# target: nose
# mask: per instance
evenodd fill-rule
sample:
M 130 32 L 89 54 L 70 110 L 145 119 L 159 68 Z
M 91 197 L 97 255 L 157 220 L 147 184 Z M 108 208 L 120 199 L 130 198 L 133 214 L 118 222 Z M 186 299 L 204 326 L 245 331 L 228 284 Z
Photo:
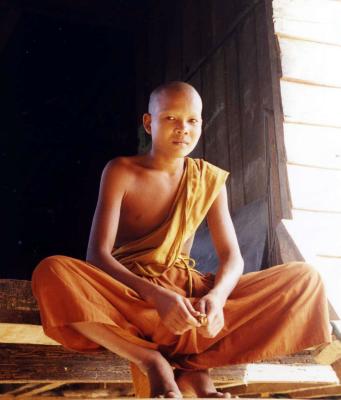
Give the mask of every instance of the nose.
M 188 127 L 186 123 L 187 122 L 182 121 L 178 121 L 178 123 L 176 127 L 176 133 L 179 134 L 188 134 Z

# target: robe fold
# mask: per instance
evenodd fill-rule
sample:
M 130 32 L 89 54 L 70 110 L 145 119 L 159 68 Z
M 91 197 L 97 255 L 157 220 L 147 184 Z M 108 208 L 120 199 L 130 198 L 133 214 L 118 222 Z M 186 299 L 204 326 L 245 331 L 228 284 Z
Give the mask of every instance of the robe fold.
M 181 335 L 172 334 L 163 324 L 156 310 L 143 300 L 137 293 L 96 266 L 85 261 L 61 255 L 46 257 L 35 268 L 32 275 L 32 291 L 39 304 L 41 319 L 45 334 L 69 349 L 82 352 L 102 351 L 103 347 L 80 334 L 69 325 L 75 322 L 105 323 L 114 333 L 132 343 L 161 352 L 175 368 L 191 370 L 269 359 L 276 356 L 290 354 L 315 345 L 331 342 L 327 301 L 324 287 L 320 275 L 314 267 L 304 262 L 293 262 L 274 266 L 267 269 L 243 275 L 225 303 L 224 310 L 225 325 L 215 338 L 203 338 L 194 328 Z M 184 170 L 176 194 L 175 200 L 165 221 L 152 232 L 144 237 L 113 249 L 111 254 L 132 272 L 149 281 L 187 297 L 194 304 L 214 286 L 214 275 L 210 273 L 203 274 L 195 269 L 195 260 L 180 251 L 186 241 L 194 234 L 228 177 L 228 172 L 203 160 L 185 157 Z M 130 364 L 137 398 L 148 396 L 148 381 L 135 365 Z

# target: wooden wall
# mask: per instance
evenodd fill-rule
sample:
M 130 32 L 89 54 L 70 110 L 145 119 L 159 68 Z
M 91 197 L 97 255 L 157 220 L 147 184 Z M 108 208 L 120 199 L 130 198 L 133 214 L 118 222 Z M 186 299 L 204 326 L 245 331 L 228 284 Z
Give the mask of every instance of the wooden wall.
M 199 144 L 191 156 L 203 158 L 231 172 L 227 185 L 230 210 L 233 215 L 252 203 L 263 204 L 266 210 L 266 227 L 267 253 L 262 266 L 274 265 L 281 262 L 274 234 L 277 225 L 281 218 L 290 216 L 288 205 L 289 199 L 287 189 L 282 129 L 282 116 L 280 104 L 276 47 L 273 30 L 271 1 L 175 0 L 170 8 L 167 1 L 152 4 L 147 35 L 140 35 L 136 45 L 137 61 L 137 84 L 136 91 L 138 118 L 146 111 L 149 92 L 159 84 L 171 80 L 183 80 L 192 84 L 202 96 L 204 105 L 203 114 L 203 133 Z M 256 225 L 254 234 L 259 235 Z
M 292 199 L 292 221 L 285 222 L 305 259 L 315 265 L 324 279 L 329 299 L 341 317 L 340 283 L 341 279 L 341 236 L 340 232 L 341 218 L 341 115 L 340 111 L 341 97 L 341 24 L 341 3 L 330 0 L 302 0 L 293 2 L 286 0 L 273 0 L 275 30 L 280 49 L 282 70 L 281 87 L 284 115 L 284 138 L 287 155 L 288 180 Z

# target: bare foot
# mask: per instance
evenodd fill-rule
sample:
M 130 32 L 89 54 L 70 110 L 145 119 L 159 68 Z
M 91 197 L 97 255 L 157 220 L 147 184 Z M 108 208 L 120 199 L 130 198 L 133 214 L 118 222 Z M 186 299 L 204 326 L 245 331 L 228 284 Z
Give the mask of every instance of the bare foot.
M 192 371 L 176 370 L 176 382 L 178 386 L 181 391 L 186 397 L 215 398 L 231 398 L 230 393 L 223 393 L 217 391 L 209 374 L 208 370 L 194 370 Z
M 150 384 L 150 391 L 151 389 L 150 397 L 169 398 L 177 398 L 182 399 L 183 397 L 179 389 L 174 377 L 174 373 L 172 367 L 164 357 L 159 353 L 155 352 L 155 354 L 152 358 L 145 362 L 141 368 L 148 376 Z

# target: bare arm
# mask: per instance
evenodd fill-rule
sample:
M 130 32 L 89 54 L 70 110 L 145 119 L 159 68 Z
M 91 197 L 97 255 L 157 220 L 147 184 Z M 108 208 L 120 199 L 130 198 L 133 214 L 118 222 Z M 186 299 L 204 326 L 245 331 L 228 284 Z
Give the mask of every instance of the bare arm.
M 207 219 L 209 228 L 218 257 L 219 263 L 215 279 L 215 284 L 211 292 L 218 296 L 220 300 L 224 303 L 238 282 L 240 277 L 243 273 L 244 263 L 240 250 L 232 220 L 228 208 L 227 193 L 225 185 L 224 185 L 208 212 Z
M 199 327 L 199 333 L 206 337 L 215 337 L 224 325 L 224 315 L 223 308 L 228 297 L 237 283 L 243 271 L 244 263 L 241 255 L 234 228 L 228 208 L 226 187 L 224 185 L 208 212 L 207 217 L 208 224 L 212 238 L 218 257 L 219 263 L 217 272 L 215 278 L 214 287 L 204 296 L 199 301 L 195 306 L 196 309 L 207 315 L 207 326 Z
M 110 161 L 105 167 L 102 174 L 98 200 L 92 223 L 87 252 L 86 261 L 96 266 L 134 290 L 145 300 L 149 302 L 153 302 L 153 292 L 159 289 L 153 284 L 131 272 L 110 254 L 114 245 L 117 232 L 120 215 L 121 204 L 131 180 L 131 175 L 120 158 L 117 158 Z

